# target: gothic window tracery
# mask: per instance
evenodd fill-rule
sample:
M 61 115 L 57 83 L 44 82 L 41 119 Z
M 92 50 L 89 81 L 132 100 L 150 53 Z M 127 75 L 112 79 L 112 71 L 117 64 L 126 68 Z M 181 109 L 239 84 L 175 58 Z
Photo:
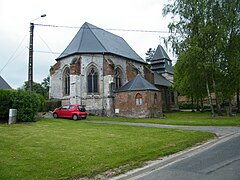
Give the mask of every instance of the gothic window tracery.
M 70 71 L 69 67 L 66 67 L 63 74 L 63 94 L 66 96 L 70 95 Z
M 120 68 L 116 68 L 114 72 L 114 78 L 115 88 L 118 89 L 122 86 L 122 75 L 123 77 L 122 73 L 123 74 Z
M 98 93 L 98 78 L 99 78 L 97 69 L 93 66 L 92 65 L 89 69 L 87 77 L 87 87 L 88 93 Z

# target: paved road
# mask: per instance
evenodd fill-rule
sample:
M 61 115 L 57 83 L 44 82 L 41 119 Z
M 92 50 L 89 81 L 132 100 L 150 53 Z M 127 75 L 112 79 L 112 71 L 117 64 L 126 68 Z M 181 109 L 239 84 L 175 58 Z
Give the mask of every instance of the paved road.
M 97 121 L 93 123 L 116 124 L 120 124 L 136 126 L 143 126 L 161 128 L 173 128 L 189 130 L 198 130 L 216 133 L 218 135 L 218 139 L 216 139 L 200 146 L 183 152 L 181 152 L 154 162 L 142 168 L 128 172 L 128 173 L 112 178 L 114 180 L 129 180 L 127 179 L 136 180 L 134 179 L 143 180 L 176 180 L 174 179 L 183 180 L 228 180 L 240 180 L 240 127 L 226 127 L 204 126 L 183 126 L 165 125 L 142 123 L 109 122 L 97 122 Z
M 131 179 L 146 180 L 176 180 L 174 179 L 183 180 L 193 180 L 191 179 L 198 180 L 240 180 L 240 134 L 224 142 L 218 144 L 204 151 L 192 156 L 187 158 L 170 164 L 151 171 L 146 172 L 141 174 L 136 174 L 136 176 L 129 177 Z M 128 177 L 126 177 L 125 179 L 129 179 Z

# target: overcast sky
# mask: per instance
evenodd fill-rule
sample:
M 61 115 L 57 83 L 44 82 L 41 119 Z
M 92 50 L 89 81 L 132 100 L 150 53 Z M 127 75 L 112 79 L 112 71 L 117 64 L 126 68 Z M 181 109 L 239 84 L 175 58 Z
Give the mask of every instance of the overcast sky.
M 155 31 L 168 31 L 167 26 L 171 18 L 162 16 L 162 9 L 169 0 L 78 0 L 69 0 L 65 1 L 53 0 L 0 0 L 0 70 L 0 74 L 9 84 L 14 89 L 21 87 L 28 78 L 28 60 L 29 30 L 30 22 L 44 14 L 48 16 L 32 21 L 36 24 L 44 24 L 73 27 L 80 27 L 78 28 L 71 28 L 49 27 L 35 25 L 34 32 L 34 54 L 33 59 L 34 63 L 33 80 L 40 83 L 49 73 L 50 66 L 53 66 L 56 62 L 55 60 L 59 55 L 68 45 L 84 22 L 90 23 L 96 26 L 107 30 L 124 38 L 131 47 L 145 60 L 145 52 L 150 48 L 156 48 L 161 41 L 161 37 L 165 37 L 169 34 L 156 32 L 141 32 L 131 31 L 109 30 L 110 29 L 138 30 Z M 170 58 L 174 59 L 171 52 L 171 48 L 167 50 Z

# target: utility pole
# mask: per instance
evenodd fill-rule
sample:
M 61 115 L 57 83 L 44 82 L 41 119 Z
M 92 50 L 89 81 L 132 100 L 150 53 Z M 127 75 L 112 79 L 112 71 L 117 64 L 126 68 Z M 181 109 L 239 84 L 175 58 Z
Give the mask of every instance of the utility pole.
M 33 37 L 34 27 L 34 23 L 30 22 L 30 34 L 29 49 L 29 57 L 28 72 L 28 88 L 31 92 L 33 89 Z M 39 17 L 31 21 L 34 21 L 40 18 L 45 17 L 46 17 L 46 14 L 44 14 Z
M 29 60 L 28 75 L 28 87 L 31 92 L 33 89 L 33 37 L 34 23 L 30 23 L 30 35 L 29 50 Z

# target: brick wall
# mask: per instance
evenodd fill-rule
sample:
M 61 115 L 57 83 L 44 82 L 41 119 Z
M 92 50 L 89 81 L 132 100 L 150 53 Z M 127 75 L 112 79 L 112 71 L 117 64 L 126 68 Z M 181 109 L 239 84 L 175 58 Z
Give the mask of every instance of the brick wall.
M 80 57 L 77 57 L 73 58 L 73 59 L 70 65 L 70 74 L 73 75 L 80 75 L 81 73 L 81 58 Z
M 132 80 L 138 73 L 138 70 L 132 63 L 128 62 L 126 66 L 126 77 L 128 81 Z
M 59 68 L 60 70 L 61 64 L 61 62 L 59 61 L 53 65 L 50 69 L 50 75 L 53 75 Z
M 148 65 L 145 65 L 143 71 L 144 69 L 144 76 L 146 80 L 153 84 L 154 84 L 154 75 L 152 71 L 146 66 Z
M 115 66 L 113 62 L 110 58 L 105 58 L 104 56 L 104 72 L 103 70 L 105 76 L 106 75 L 113 75 L 114 73 L 114 66 Z
M 115 110 L 115 115 L 126 117 L 142 118 L 149 117 L 162 117 L 162 105 L 161 94 L 160 92 L 152 91 L 135 91 L 133 92 L 119 92 L 115 94 Z M 135 97 L 139 92 L 142 96 L 142 104 L 140 105 L 136 105 L 136 101 Z M 156 100 L 154 100 L 154 96 L 157 96 Z M 118 111 L 120 113 L 116 113 Z

